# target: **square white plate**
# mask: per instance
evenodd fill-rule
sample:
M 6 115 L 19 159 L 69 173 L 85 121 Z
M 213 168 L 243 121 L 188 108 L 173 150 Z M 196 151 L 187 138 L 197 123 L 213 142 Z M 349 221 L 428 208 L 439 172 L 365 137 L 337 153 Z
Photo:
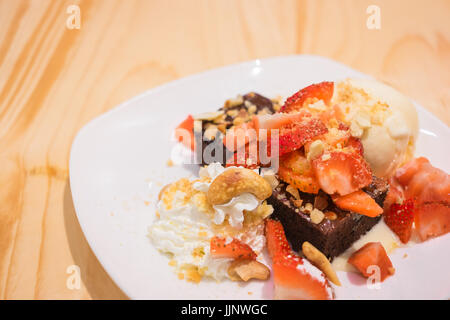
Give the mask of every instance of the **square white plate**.
M 147 236 L 147 229 L 155 217 L 155 205 L 158 193 L 162 186 L 179 178 L 191 175 L 193 171 L 181 166 L 169 168 L 166 164 L 175 143 L 170 140 L 174 127 L 189 114 L 213 111 L 221 107 L 226 99 L 252 91 L 271 97 L 282 95 L 284 99 L 301 88 L 316 82 L 337 80 L 349 77 L 369 77 L 342 64 L 318 56 L 301 55 L 274 58 L 243 63 L 209 71 L 172 82 L 148 91 L 128 101 L 111 111 L 93 120 L 80 131 L 73 143 L 70 160 L 70 182 L 76 212 L 83 231 L 96 256 L 113 279 L 131 299 L 270 299 L 272 295 L 272 281 L 246 283 L 203 281 L 199 285 L 179 280 L 168 263 L 169 259 L 155 250 Z M 363 280 L 357 284 L 345 273 L 338 273 L 344 285 L 336 290 L 337 298 L 352 299 L 450 299 L 450 234 L 442 237 L 396 250 L 391 257 L 397 273 L 382 283 L 380 290 L 368 289 Z M 421 128 L 416 154 L 428 157 L 432 164 L 446 171 L 450 171 L 449 128 L 425 109 L 416 104 Z

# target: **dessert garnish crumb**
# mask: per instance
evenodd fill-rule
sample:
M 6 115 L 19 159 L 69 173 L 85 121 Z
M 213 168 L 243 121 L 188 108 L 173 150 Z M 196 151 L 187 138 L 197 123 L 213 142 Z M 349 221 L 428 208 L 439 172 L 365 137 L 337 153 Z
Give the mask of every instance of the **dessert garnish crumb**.
M 170 158 L 166 163 L 167 166 L 170 167 L 174 166 L 174 163 Z

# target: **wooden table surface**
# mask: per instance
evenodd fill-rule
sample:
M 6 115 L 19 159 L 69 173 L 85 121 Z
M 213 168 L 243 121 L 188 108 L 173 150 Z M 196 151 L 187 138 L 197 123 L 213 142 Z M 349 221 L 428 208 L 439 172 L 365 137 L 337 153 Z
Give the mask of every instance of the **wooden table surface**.
M 75 215 L 68 178 L 68 161 L 71 143 L 78 130 L 91 119 L 145 90 L 171 80 L 212 68 L 251 59 L 290 54 L 319 54 L 339 61 L 388 83 L 415 99 L 449 125 L 450 121 L 450 0 L 366 0 L 283 1 L 247 0 L 163 0 L 52 0 L 0 0 L 0 286 L 0 299 L 118 299 L 127 298 L 106 273 L 87 244 Z M 380 30 L 366 28 L 367 6 L 377 4 L 381 10 Z M 81 14 L 80 29 L 69 29 L 67 7 L 77 3 Z M 72 264 L 80 267 L 81 282 L 79 290 L 68 284 Z

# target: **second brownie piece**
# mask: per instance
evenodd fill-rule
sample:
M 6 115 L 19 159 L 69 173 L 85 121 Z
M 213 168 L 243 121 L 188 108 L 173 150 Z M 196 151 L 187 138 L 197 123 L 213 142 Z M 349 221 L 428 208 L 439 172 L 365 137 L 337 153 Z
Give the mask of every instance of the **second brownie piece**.
M 202 136 L 203 138 L 200 152 L 203 152 L 207 147 L 213 143 L 219 143 L 223 152 L 223 158 L 210 161 L 207 160 L 202 157 L 202 165 L 206 165 L 219 160 L 220 164 L 225 164 L 228 158 L 229 158 L 233 155 L 223 146 L 222 139 L 227 131 L 243 123 L 250 121 L 254 115 L 272 114 L 276 112 L 280 109 L 280 105 L 277 99 L 272 100 L 254 92 L 251 92 L 239 97 L 227 100 L 222 108 L 217 111 L 224 113 L 222 115 L 213 120 L 202 122 Z M 214 150 L 210 155 L 215 156 Z

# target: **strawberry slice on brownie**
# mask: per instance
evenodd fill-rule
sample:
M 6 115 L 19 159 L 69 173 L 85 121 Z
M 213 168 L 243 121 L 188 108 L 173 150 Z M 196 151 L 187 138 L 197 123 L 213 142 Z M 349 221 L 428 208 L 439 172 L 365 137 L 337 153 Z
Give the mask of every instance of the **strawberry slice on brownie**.
M 312 102 L 319 100 L 322 100 L 325 104 L 329 104 L 334 92 L 334 82 L 322 82 L 317 84 L 313 84 L 302 89 L 287 99 L 280 111 L 287 113 L 300 110 L 304 105 L 305 103 Z
M 372 175 L 370 167 L 364 159 L 359 153 L 340 151 L 331 151 L 333 152 L 326 153 L 312 161 L 312 166 L 322 190 L 329 194 L 334 194 L 336 193 L 342 196 L 359 190 L 370 184 L 372 180 Z

